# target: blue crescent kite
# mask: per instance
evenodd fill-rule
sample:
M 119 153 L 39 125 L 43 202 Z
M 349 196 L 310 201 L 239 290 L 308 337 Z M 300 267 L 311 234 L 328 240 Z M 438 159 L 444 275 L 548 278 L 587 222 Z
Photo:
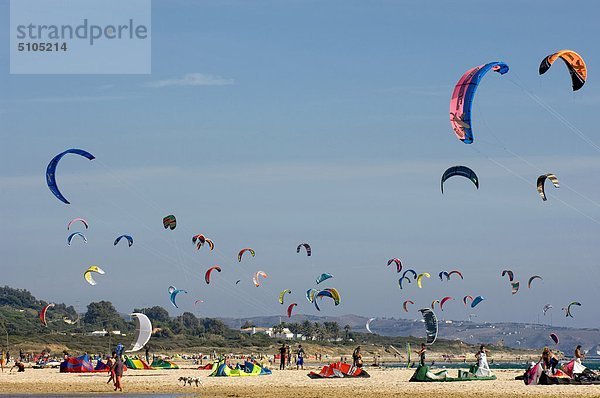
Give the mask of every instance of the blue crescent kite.
M 55 156 L 49 163 L 47 167 L 46 176 L 47 184 L 51 192 L 61 201 L 66 204 L 70 204 L 70 202 L 63 196 L 58 187 L 56 182 L 56 178 L 55 174 L 57 165 L 64 155 L 69 154 L 74 154 L 82 156 L 90 160 L 96 159 L 91 153 L 84 150 L 78 149 L 69 149 Z

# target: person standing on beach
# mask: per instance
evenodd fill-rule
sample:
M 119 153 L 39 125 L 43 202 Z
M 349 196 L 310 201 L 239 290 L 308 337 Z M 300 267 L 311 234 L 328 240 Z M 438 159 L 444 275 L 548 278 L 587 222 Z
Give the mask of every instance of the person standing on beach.
M 124 368 L 124 364 L 121 357 L 117 355 L 116 361 L 114 366 L 115 382 L 115 386 L 114 390 L 117 391 L 117 389 L 122 392 L 122 386 L 121 381 L 123 374 Z
M 304 351 L 301 344 L 298 345 L 297 356 L 297 371 L 300 367 L 303 371 L 303 365 L 305 352 Z
M 0 350 L 0 364 L 1 370 L 3 373 L 4 369 L 4 351 L 2 350 Z
M 353 360 L 353 366 L 358 367 L 358 368 L 362 367 L 363 363 L 362 359 L 362 355 L 360 351 L 360 346 L 357 346 L 353 352 L 352 356 Z
M 116 357 L 116 353 L 117 352 L 113 351 L 112 356 L 107 358 L 107 366 L 109 370 L 109 378 L 107 382 L 108 385 L 112 380 L 113 384 L 114 384 L 116 379 L 115 374 Z
M 420 366 L 425 366 L 426 352 L 427 351 L 426 346 L 423 342 L 421 345 L 421 349 L 419 351 L 415 351 L 418 356 L 419 354 L 420 360 Z
M 585 353 L 584 355 L 581 351 L 582 346 L 581 345 L 577 345 L 576 349 L 574 354 L 575 360 L 577 363 L 581 364 L 584 358 L 585 358 Z
M 282 343 L 282 345 L 279 349 L 280 357 L 280 365 L 279 369 L 282 370 L 286 369 L 285 368 L 286 355 L 286 351 L 287 351 L 285 343 Z
M 291 356 L 292 356 L 291 352 L 291 348 L 289 344 L 287 345 L 286 346 L 287 364 L 288 367 L 291 367 Z
M 477 360 L 477 370 L 475 375 L 479 377 L 486 377 L 491 376 L 491 371 L 488 364 L 487 359 L 487 355 L 489 352 L 484 345 L 481 345 L 479 350 L 475 356 Z

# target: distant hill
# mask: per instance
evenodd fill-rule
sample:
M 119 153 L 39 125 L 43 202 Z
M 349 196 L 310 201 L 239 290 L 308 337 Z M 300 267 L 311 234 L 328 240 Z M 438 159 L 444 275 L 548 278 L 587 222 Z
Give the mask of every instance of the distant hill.
M 465 321 L 440 321 L 438 338 L 450 340 L 459 340 L 469 344 L 491 344 L 520 349 L 540 349 L 546 346 L 554 346 L 553 342 L 549 337 L 550 333 L 556 333 L 561 339 L 557 349 L 570 354 L 579 343 L 592 354 L 596 355 L 600 347 L 600 330 L 588 328 L 582 329 L 535 324 L 511 323 L 480 323 Z M 286 322 L 301 323 L 306 320 L 313 322 L 336 322 L 341 326 L 350 325 L 353 332 L 367 333 L 365 325 L 369 318 L 350 314 L 335 317 L 329 316 L 319 316 L 298 314 L 293 316 L 289 321 L 286 317 L 275 316 L 255 317 L 238 319 L 230 318 L 220 318 L 226 325 L 232 328 L 238 328 L 245 322 L 253 323 L 258 327 L 270 327 L 277 324 L 281 321 Z M 384 336 L 403 336 L 424 337 L 424 327 L 421 320 L 396 319 L 392 317 L 388 318 L 375 318 L 370 327 L 374 333 Z

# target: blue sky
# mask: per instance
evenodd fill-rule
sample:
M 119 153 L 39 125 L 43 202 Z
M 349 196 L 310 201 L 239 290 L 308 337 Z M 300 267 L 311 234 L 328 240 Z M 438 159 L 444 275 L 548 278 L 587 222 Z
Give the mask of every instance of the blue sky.
M 0 202 L 5 226 L 1 241 L 3 284 L 28 289 L 43 300 L 83 304 L 108 298 L 124 313 L 140 306 L 162 305 L 174 314 L 191 310 L 201 316 L 242 316 L 284 314 L 285 308 L 276 302 L 279 290 L 290 288 L 299 313 L 318 313 L 303 297 L 321 271 L 336 275 L 325 284 L 342 292 L 341 306 L 323 305 L 321 315 L 354 314 L 416 318 L 418 313 L 404 314 L 400 303 L 411 298 L 420 308 L 449 294 L 458 300 L 447 304 L 441 318 L 462 319 L 475 312 L 480 321 L 537 321 L 544 303 L 554 304 L 554 324 L 597 328 L 600 315 L 595 294 L 600 278 L 597 238 L 600 227 L 599 151 L 586 139 L 600 146 L 596 122 L 600 96 L 595 72 L 598 61 L 598 6 L 592 1 L 566 29 L 560 21 L 569 10 L 562 1 L 506 2 L 300 1 L 152 1 L 152 75 L 9 75 L 8 49 L 8 1 L 0 2 L 0 69 L 0 130 L 4 150 L 0 162 Z M 478 90 L 473 111 L 475 143 L 467 146 L 456 139 L 448 122 L 448 105 L 453 86 L 467 69 L 491 61 L 505 61 L 511 68 L 507 75 L 488 74 Z M 578 51 L 587 62 L 589 79 L 579 92 L 573 93 L 565 66 L 557 63 L 545 76 L 537 76 L 541 58 L 565 47 Z M 59 167 L 59 185 L 72 206 L 62 205 L 47 189 L 43 173 L 50 158 L 68 148 L 85 148 L 98 158 L 93 161 L 65 156 Z M 384 264 L 391 257 L 400 257 L 406 267 L 433 274 L 423 288 L 398 289 L 396 273 Z M 438 181 L 445 168 L 458 164 L 468 165 L 478 173 L 482 187 L 477 191 L 467 179 L 448 180 L 443 196 Z M 66 245 L 66 223 L 76 216 L 89 220 L 88 244 Z M 537 175 L 548 172 L 557 174 L 562 188 L 548 188 L 549 201 L 543 203 L 534 188 Z M 190 237 L 200 232 L 215 240 L 215 252 L 195 251 Z M 107 271 L 93 288 L 85 283 L 81 273 L 93 263 Z M 500 273 L 503 268 L 513 268 L 522 287 L 515 297 Z M 170 307 L 166 290 L 171 284 L 190 292 L 179 297 L 180 310 Z M 459 301 L 465 294 L 486 296 L 487 300 L 474 310 L 466 310 Z M 438 271 L 460 269 L 466 280 L 440 283 Z M 216 263 L 224 269 L 208 287 L 202 280 L 205 270 Z M 136 241 L 132 248 L 111 245 L 115 236 L 130 232 Z M 564 319 L 559 309 L 573 300 L 582 302 L 573 319 Z M 162 229 L 162 216 L 175 213 L 180 224 L 174 232 Z M 262 269 L 270 276 L 259 289 L 251 284 L 251 274 Z M 237 250 L 250 245 L 257 257 L 237 263 Z M 314 247 L 310 258 L 295 253 L 296 244 L 307 241 Z M 534 273 L 545 277 L 532 290 L 523 286 Z M 205 303 L 193 308 L 198 297 Z

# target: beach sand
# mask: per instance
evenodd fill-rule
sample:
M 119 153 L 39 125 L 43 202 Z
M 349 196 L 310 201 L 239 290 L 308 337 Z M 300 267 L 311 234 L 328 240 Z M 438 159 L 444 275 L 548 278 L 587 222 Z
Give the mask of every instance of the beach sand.
M 515 376 L 523 373 L 517 370 L 495 370 L 498 380 L 494 381 L 483 381 L 440 383 L 408 383 L 413 371 L 405 369 L 389 369 L 367 368 L 372 378 L 313 380 L 307 377 L 308 370 L 276 370 L 270 376 L 218 378 L 207 377 L 211 372 L 188 367 L 176 370 L 127 370 L 123 379 L 124 393 L 154 394 L 198 395 L 204 397 L 262 397 L 316 398 L 337 396 L 382 397 L 507 397 L 538 396 L 563 398 L 572 397 L 600 397 L 600 386 L 525 386 L 523 382 L 514 380 Z M 59 373 L 58 369 L 28 369 L 23 373 L 0 373 L 0 394 L 88 394 L 92 396 L 113 392 L 112 385 L 105 384 L 108 379 L 106 374 L 75 374 Z M 199 377 L 204 385 L 198 387 L 182 386 L 177 380 L 181 377 Z M 450 375 L 454 375 L 457 370 L 450 370 Z M 315 366 L 309 370 L 318 370 Z

